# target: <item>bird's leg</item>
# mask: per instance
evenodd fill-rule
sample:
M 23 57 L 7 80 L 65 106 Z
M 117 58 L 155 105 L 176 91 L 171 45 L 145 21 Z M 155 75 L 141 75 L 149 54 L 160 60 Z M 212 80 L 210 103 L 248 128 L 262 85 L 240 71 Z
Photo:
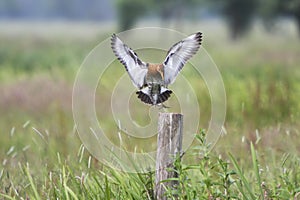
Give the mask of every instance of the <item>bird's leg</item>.
M 167 106 L 162 103 L 161 103 L 163 108 L 170 108 L 170 106 Z
M 165 105 L 162 103 L 156 105 L 160 108 L 158 109 L 167 109 L 171 107 Z

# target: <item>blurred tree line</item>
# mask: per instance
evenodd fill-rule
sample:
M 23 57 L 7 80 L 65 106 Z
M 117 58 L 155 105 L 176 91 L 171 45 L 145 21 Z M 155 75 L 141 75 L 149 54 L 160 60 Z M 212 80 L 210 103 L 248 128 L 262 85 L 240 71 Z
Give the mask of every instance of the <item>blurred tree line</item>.
M 261 19 L 263 22 L 267 30 L 271 30 L 276 20 L 281 17 L 290 17 L 297 23 L 299 37 L 300 35 L 300 0 L 211 0 L 213 1 L 205 0 L 116 0 L 116 3 L 118 11 L 119 26 L 121 30 L 126 30 L 132 27 L 137 20 L 142 17 L 153 14 L 157 16 L 164 21 L 175 18 L 184 18 L 191 12 L 205 8 L 213 13 L 221 15 L 225 20 L 230 29 L 232 39 L 237 39 L 244 35 L 251 26 L 254 19 Z
M 222 16 L 228 25 L 231 32 L 231 38 L 236 39 L 244 35 L 251 26 L 254 19 L 262 19 L 267 30 L 272 30 L 272 26 L 279 17 L 291 17 L 297 24 L 300 37 L 300 0 L 115 0 L 112 2 L 109 0 L 0 0 L 0 18 L 15 19 L 13 18 L 30 19 L 52 19 L 54 18 L 72 20 L 113 20 L 116 11 L 120 30 L 125 30 L 131 28 L 138 19 L 145 17 L 159 18 L 164 22 L 174 19 L 178 21 L 185 18 L 198 19 L 203 16 L 200 12 L 205 13 L 203 17 L 216 16 Z
M 113 18 L 115 9 L 112 2 L 109 0 L 0 0 L 0 18 L 5 19 L 11 19 L 34 20 L 39 19 L 46 20 L 58 19 L 75 20 L 108 20 Z

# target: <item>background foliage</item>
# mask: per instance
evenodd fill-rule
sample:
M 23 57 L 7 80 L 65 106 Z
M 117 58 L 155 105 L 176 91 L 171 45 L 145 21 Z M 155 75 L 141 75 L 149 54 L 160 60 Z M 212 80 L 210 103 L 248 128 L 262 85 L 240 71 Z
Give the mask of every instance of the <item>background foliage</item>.
M 207 151 L 208 145 L 204 139 L 210 116 L 210 97 L 204 83 L 193 76 L 193 71 L 187 67 L 182 71 L 192 84 L 196 85 L 201 113 L 201 130 L 196 134 L 197 146 L 185 155 L 184 159 L 193 159 L 194 165 L 184 165 L 180 162 L 176 163 L 179 174 L 178 180 L 180 184 L 175 190 L 169 189 L 167 195 L 171 196 L 177 193 L 183 199 L 298 199 L 300 194 L 299 152 L 300 86 L 299 56 L 300 52 L 298 33 L 299 21 L 297 17 L 299 13 L 299 1 L 260 1 L 244 2 L 244 9 L 252 9 L 242 12 L 231 6 L 239 4 L 233 0 L 219 1 L 165 1 L 117 1 L 113 4 L 100 4 L 107 12 L 97 11 L 97 4 L 91 0 L 86 3 L 82 1 L 50 2 L 42 1 L 32 6 L 21 6 L 21 0 L 6 1 L 0 3 L 0 57 L 0 198 L 11 199 L 141 199 L 153 199 L 154 173 L 130 174 L 116 171 L 94 159 L 84 147 L 78 137 L 72 117 L 72 88 L 76 73 L 84 58 L 94 46 L 118 30 L 130 27 L 157 26 L 169 27 L 188 34 L 201 30 L 204 34 L 203 46 L 209 53 L 219 68 L 225 85 L 227 97 L 227 114 L 224 126 L 225 132 L 212 152 Z M 235 30 L 231 21 L 241 14 L 245 24 Z M 107 121 L 106 126 L 110 135 L 116 134 L 116 124 Z M 118 75 L 126 72 L 116 61 L 112 66 Z M 112 72 L 106 79 L 106 85 L 110 84 L 114 77 Z M 107 111 L 103 106 L 99 106 L 99 113 Z M 85 19 L 97 21 L 76 21 Z M 200 149 L 204 154 L 199 156 Z M 96 9 L 94 16 L 92 8 Z

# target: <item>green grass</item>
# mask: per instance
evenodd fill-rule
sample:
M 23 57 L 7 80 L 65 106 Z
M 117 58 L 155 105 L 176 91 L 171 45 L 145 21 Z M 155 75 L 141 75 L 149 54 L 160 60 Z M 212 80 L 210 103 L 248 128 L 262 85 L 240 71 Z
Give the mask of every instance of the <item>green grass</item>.
M 226 33 L 222 28 L 216 32 L 210 27 L 204 27 L 205 36 L 204 45 L 214 59 L 220 70 L 224 81 L 227 98 L 227 112 L 225 126 L 227 134 L 223 135 L 214 150 L 210 153 L 205 138 L 206 131 L 200 129 L 194 147 L 184 155 L 184 159 L 193 160 L 192 164 L 176 162 L 179 183 L 176 188 L 168 188 L 166 194 L 171 200 L 175 195 L 180 199 L 295 199 L 300 198 L 300 172 L 299 141 L 300 98 L 299 43 L 296 36 L 291 33 L 284 35 L 271 35 L 254 29 L 243 41 L 235 42 L 227 40 L 225 36 L 219 37 L 215 34 Z M 118 171 L 104 165 L 92 157 L 82 144 L 74 127 L 71 104 L 72 87 L 76 72 L 87 53 L 100 41 L 108 36 L 111 31 L 97 32 L 91 39 L 84 36 L 65 39 L 40 36 L 36 37 L 28 35 L 17 37 L 4 34 L 0 35 L 0 94 L 0 128 L 0 199 L 154 199 L 154 172 L 136 173 L 127 173 Z M 201 113 L 201 120 L 200 124 L 203 129 L 207 128 L 210 117 L 210 98 L 203 81 L 193 76 L 193 71 L 185 67 L 183 72 L 196 87 Z M 105 95 L 105 91 L 109 91 L 115 75 L 124 73 L 124 69 L 114 62 L 115 68 L 107 70 L 102 85 L 97 91 L 109 101 L 109 97 Z M 115 135 L 117 128 L 113 121 L 103 115 L 99 115 L 105 123 L 105 128 L 113 140 L 119 138 Z M 143 114 L 143 104 L 132 107 L 132 114 L 143 123 L 150 119 Z M 107 105 L 98 105 L 97 113 L 105 113 Z M 140 148 L 148 145 L 141 142 Z
M 154 179 L 154 173 L 150 172 L 144 173 L 129 173 L 121 172 L 105 166 L 90 157 L 88 153 L 82 150 L 82 145 L 77 151 L 70 151 L 67 157 L 64 156 L 51 150 L 42 156 L 35 154 L 38 159 L 34 161 L 30 160 L 25 160 L 25 154 L 32 154 L 31 149 L 47 148 L 52 139 L 45 143 L 37 143 L 38 147 L 34 147 L 32 143 L 28 150 L 21 149 L 17 149 L 6 155 L 6 163 L 1 171 L 1 196 L 9 199 L 29 197 L 31 199 L 59 198 L 64 199 L 152 199 L 153 195 Z M 300 190 L 299 180 L 300 176 L 298 167 L 300 161 L 299 157 L 288 155 L 272 166 L 267 167 L 261 165 L 259 157 L 253 144 L 251 144 L 250 160 L 247 166 L 241 165 L 230 152 L 227 159 L 205 151 L 204 157 L 198 157 L 197 163 L 193 165 L 184 165 L 179 162 L 175 163 L 176 168 L 179 175 L 176 179 L 179 183 L 176 188 L 169 188 L 165 194 L 170 198 L 175 195 L 181 199 L 263 199 L 262 196 L 266 199 L 290 199 L 299 194 Z M 205 142 L 205 131 L 201 131 L 197 136 L 199 148 L 203 148 L 207 146 Z M 32 140 L 42 140 L 39 135 L 35 134 L 31 136 Z M 46 160 L 38 160 L 43 157 Z

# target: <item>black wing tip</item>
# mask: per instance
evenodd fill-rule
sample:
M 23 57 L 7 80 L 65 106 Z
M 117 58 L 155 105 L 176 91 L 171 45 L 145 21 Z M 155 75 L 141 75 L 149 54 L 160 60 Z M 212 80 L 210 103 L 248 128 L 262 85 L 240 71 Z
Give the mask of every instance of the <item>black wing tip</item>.
M 115 33 L 114 32 L 111 36 L 111 43 L 112 47 L 116 42 L 116 39 L 117 37 Z
M 115 54 L 115 46 L 114 48 L 116 41 L 116 35 L 114 32 L 111 36 L 111 47 L 113 50 Z
M 203 36 L 202 32 L 198 31 L 200 32 L 196 32 L 195 35 L 196 38 L 202 38 Z
M 200 32 L 195 33 L 195 38 L 200 46 L 202 43 L 202 39 L 203 35 L 202 32 L 198 31 Z
M 199 31 L 194 34 L 201 36 L 202 34 L 203 33 Z

